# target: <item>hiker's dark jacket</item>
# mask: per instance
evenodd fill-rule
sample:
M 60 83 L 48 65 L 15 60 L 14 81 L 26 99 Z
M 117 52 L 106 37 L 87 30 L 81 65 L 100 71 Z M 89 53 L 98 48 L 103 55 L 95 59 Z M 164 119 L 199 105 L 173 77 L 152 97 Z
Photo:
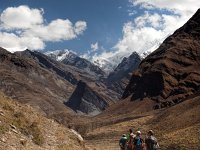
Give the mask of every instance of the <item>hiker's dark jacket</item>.
M 157 150 L 157 144 L 158 146 L 157 139 L 153 136 L 148 136 L 145 140 L 146 146 L 146 150 Z

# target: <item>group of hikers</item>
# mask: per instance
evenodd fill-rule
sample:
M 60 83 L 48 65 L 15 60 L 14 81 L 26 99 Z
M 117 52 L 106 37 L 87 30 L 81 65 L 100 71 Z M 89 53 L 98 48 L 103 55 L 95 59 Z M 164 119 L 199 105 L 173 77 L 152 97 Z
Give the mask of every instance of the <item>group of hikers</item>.
M 132 129 L 129 129 L 129 133 L 127 134 L 123 134 L 119 142 L 119 147 L 120 145 L 121 150 L 157 150 L 159 147 L 157 140 L 154 135 L 154 132 L 151 130 L 149 130 L 145 139 L 145 141 L 141 136 L 141 131 L 137 131 L 136 134 L 134 134 Z

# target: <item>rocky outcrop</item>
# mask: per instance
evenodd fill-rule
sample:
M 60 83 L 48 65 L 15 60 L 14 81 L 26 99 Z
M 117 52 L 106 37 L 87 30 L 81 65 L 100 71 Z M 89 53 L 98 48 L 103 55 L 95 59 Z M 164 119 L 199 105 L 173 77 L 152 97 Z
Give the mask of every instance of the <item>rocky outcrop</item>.
M 52 59 L 51 59 L 45 55 L 39 52 L 35 51 L 26 50 L 21 52 L 16 52 L 16 54 L 20 56 L 27 57 L 31 58 L 37 61 L 40 66 L 44 68 L 55 72 L 55 74 L 56 74 L 68 81 L 72 84 L 74 85 L 78 83 L 78 81 L 75 76 L 71 72 L 67 71 L 66 66 L 65 66 L 58 62 Z
M 123 99 L 131 95 L 133 100 L 148 98 L 155 100 L 158 104 L 155 108 L 166 107 L 173 105 L 182 101 L 189 96 L 195 94 L 199 90 L 200 86 L 200 10 L 198 10 L 192 18 L 183 26 L 170 36 L 161 44 L 159 48 L 142 61 L 138 69 L 134 72 L 129 84 L 123 94 Z
M 135 52 L 134 52 L 127 58 L 125 57 L 120 64 L 116 67 L 114 71 L 110 73 L 106 80 L 106 81 L 108 88 L 109 88 L 121 94 L 122 96 L 123 92 L 128 84 L 131 77 L 132 73 L 138 66 L 141 61 L 141 59 L 139 55 Z
M 83 113 L 95 115 L 99 113 L 104 110 L 108 105 L 108 104 L 98 93 L 93 90 L 85 83 L 81 81 L 79 81 L 75 90 L 67 102 L 65 102 L 66 105 L 71 108 L 75 111 L 78 111 Z

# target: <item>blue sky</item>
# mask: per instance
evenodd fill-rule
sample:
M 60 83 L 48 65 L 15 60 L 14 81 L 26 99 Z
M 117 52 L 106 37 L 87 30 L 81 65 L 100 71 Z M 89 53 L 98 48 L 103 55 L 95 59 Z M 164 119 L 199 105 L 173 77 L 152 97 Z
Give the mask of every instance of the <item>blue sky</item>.
M 107 49 L 111 48 L 119 39 L 122 35 L 122 30 L 123 24 L 132 18 L 128 15 L 129 5 L 128 0 L 83 0 L 85 1 L 79 0 L 61 0 L 57 1 L 49 0 L 19 0 L 21 1 L 15 0 L 0 0 L 1 5 L 0 8 L 1 11 L 5 10 L 8 7 L 17 7 L 21 5 L 26 5 L 32 8 L 38 8 L 38 9 L 42 8 L 44 12 L 43 16 L 46 21 L 49 22 L 58 18 L 63 19 L 69 19 L 73 23 L 80 20 L 87 22 L 87 28 L 82 35 L 74 39 L 68 40 L 64 40 L 60 42 L 47 42 L 46 45 L 45 50 L 62 49 L 70 49 L 74 50 L 78 52 L 82 52 L 90 49 L 91 43 L 97 43 Z
M 27 48 L 31 50 L 44 50 L 42 51 L 69 49 L 88 59 L 102 67 L 107 69 L 115 67 L 123 58 L 128 56 L 135 51 L 142 55 L 146 52 L 152 52 L 161 44 L 163 40 L 186 22 L 197 10 L 200 6 L 200 0 L 183 0 L 179 1 L 165 0 L 61 0 L 57 1 L 53 0 L 0 0 L 0 46 L 3 47 L 12 52 L 26 49 Z

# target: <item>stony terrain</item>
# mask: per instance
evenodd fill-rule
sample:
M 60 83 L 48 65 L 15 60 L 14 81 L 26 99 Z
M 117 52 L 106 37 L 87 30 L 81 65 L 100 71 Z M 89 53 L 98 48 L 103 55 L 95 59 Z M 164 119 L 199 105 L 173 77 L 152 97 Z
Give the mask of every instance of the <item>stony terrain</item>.
M 48 149 L 61 150 L 84 150 L 84 142 L 81 136 L 77 134 L 74 130 L 67 128 L 50 119 L 48 119 L 36 110 L 29 105 L 24 105 L 17 102 L 5 96 L 4 94 L 0 93 L 0 149 L 13 150 L 13 149 L 28 150 L 26 149 L 33 150 L 44 150 Z

